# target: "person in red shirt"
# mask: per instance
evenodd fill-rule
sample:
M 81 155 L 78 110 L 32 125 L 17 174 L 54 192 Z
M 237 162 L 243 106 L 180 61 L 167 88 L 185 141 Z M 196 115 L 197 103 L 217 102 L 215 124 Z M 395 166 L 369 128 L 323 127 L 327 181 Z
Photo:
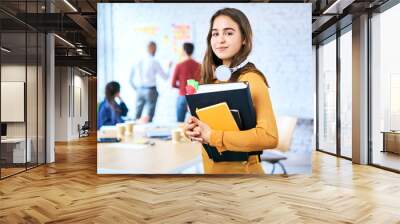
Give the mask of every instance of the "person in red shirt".
M 199 63 L 192 59 L 192 55 L 194 50 L 194 45 L 191 43 L 183 43 L 183 47 L 185 58 L 181 63 L 177 64 L 173 75 L 172 82 L 172 87 L 179 88 L 179 95 L 177 101 L 177 122 L 184 122 L 187 111 L 187 104 L 185 99 L 186 91 L 187 80 L 192 79 L 197 80 L 195 81 L 200 81 L 200 70 L 201 66 Z

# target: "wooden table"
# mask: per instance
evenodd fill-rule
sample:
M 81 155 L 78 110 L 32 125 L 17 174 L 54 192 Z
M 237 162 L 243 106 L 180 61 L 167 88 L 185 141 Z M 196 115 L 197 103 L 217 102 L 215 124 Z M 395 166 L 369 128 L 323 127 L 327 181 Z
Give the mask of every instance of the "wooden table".
M 135 126 L 134 132 L 134 136 L 122 138 L 122 141 L 118 143 L 97 143 L 97 173 L 100 174 L 178 174 L 183 172 L 189 168 L 194 168 L 188 173 L 203 173 L 201 158 L 201 144 L 189 142 L 181 142 L 175 143 L 170 141 L 150 139 L 155 143 L 153 146 L 142 144 L 137 144 L 138 140 L 147 140 L 144 136 L 144 131 Z

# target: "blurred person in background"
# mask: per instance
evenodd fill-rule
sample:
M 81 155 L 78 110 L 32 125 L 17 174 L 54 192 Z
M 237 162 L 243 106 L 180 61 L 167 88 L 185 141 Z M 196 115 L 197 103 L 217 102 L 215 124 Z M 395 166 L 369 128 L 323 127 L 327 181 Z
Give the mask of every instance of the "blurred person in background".
M 200 80 L 200 72 L 201 66 L 199 63 L 192 59 L 192 55 L 194 50 L 194 45 L 191 43 L 184 43 L 183 45 L 184 55 L 184 59 L 181 63 L 177 64 L 173 75 L 172 82 L 172 88 L 179 88 L 179 94 L 177 100 L 177 122 L 184 122 L 187 111 L 187 105 L 185 97 L 186 91 L 187 80 L 193 79 L 199 82 Z
M 132 71 L 130 79 L 131 86 L 134 88 L 137 94 L 136 101 L 136 112 L 135 119 L 142 123 L 152 122 L 154 115 L 159 94 L 156 87 L 156 75 L 160 75 L 164 80 L 168 79 L 169 70 L 165 73 L 159 62 L 155 57 L 157 46 L 155 42 L 151 41 L 147 47 L 147 55 L 142 59 L 139 62 Z M 146 107 L 146 115 L 142 116 L 143 110 Z M 169 68 L 171 67 L 172 63 L 170 63 Z
M 115 125 L 118 123 L 123 123 L 124 121 L 122 117 L 127 115 L 128 109 L 126 105 L 122 99 L 120 95 L 120 83 L 113 81 L 107 84 L 105 90 L 105 99 L 100 103 L 99 108 L 97 126 L 98 129 L 105 125 Z

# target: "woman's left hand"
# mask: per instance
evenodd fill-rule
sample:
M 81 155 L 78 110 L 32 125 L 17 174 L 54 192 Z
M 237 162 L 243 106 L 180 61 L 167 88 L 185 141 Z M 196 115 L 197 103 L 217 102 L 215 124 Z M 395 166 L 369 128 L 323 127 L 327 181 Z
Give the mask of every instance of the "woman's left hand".
M 197 141 L 203 144 L 208 144 L 210 143 L 211 133 L 211 128 L 206 124 L 198 119 L 194 117 L 191 117 L 192 121 L 196 126 L 193 130 L 193 132 L 198 133 L 200 134 L 195 137 L 190 136 L 192 140 Z

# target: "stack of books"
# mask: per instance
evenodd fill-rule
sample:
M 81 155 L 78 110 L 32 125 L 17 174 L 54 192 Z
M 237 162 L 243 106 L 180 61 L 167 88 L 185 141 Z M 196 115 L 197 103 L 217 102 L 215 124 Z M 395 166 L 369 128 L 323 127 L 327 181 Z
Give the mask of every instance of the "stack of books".
M 247 130 L 256 127 L 256 115 L 252 100 L 249 86 L 247 82 L 238 82 L 234 83 L 225 83 L 200 85 L 195 93 L 186 96 L 186 98 L 191 114 L 207 124 L 212 130 L 231 131 Z M 210 159 L 212 159 L 216 162 L 229 161 L 247 161 L 250 154 L 251 155 L 260 155 L 263 151 L 251 152 L 240 152 L 228 150 L 220 154 L 216 148 L 206 144 L 202 144 Z

